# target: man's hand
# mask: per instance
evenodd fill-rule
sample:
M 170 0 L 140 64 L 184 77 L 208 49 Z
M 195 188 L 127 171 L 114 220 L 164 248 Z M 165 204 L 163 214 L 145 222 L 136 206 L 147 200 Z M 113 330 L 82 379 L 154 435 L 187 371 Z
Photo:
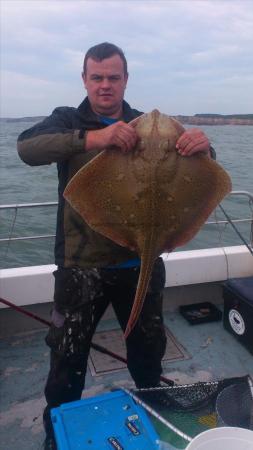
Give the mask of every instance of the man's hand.
M 136 132 L 132 126 L 122 121 L 119 121 L 114 124 L 107 127 L 101 130 L 88 131 L 86 135 L 85 150 L 87 151 L 97 149 L 107 149 L 112 147 L 116 147 L 123 152 L 127 152 L 132 150 L 135 146 L 138 138 Z
M 196 153 L 201 152 L 207 153 L 210 157 L 210 143 L 207 137 L 203 131 L 197 128 L 193 128 L 185 131 L 180 137 L 177 142 L 176 147 L 179 153 L 183 156 L 190 156 Z

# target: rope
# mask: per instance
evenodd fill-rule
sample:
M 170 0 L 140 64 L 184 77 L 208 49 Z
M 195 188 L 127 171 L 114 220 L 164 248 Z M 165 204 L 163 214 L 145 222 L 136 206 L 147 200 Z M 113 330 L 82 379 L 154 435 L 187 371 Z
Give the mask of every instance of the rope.
M 12 238 L 13 233 L 15 224 L 16 222 L 18 210 L 16 206 L 14 216 L 11 228 L 9 235 L 6 249 L 5 253 L 4 258 L 7 259 L 10 247 L 10 245 Z
M 242 235 L 234 224 L 230 217 L 229 216 L 221 205 L 219 205 L 220 208 L 230 224 L 238 235 L 242 241 L 248 249 L 249 251 L 252 255 L 253 257 L 253 251 L 252 249 L 248 244 Z
M 48 326 L 50 326 L 50 322 L 26 310 L 19 307 L 11 302 L 4 299 L 0 298 L 0 302 L 23 314 L 32 318 Z

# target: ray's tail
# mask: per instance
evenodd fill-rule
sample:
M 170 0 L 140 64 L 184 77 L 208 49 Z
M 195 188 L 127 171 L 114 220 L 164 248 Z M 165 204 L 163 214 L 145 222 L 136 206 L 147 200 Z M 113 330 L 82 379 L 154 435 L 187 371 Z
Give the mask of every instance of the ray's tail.
M 147 292 L 152 271 L 154 263 L 154 257 L 151 251 L 145 252 L 141 256 L 141 264 L 139 277 L 136 292 L 134 301 L 130 315 L 128 321 L 124 335 L 126 339 L 135 326 L 141 313 Z

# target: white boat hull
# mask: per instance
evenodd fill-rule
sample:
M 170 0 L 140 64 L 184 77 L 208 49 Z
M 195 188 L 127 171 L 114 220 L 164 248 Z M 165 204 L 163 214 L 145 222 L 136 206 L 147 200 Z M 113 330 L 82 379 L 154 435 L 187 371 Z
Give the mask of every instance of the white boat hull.
M 252 256 L 246 246 L 236 246 L 185 251 L 180 251 L 162 255 L 166 266 L 166 287 L 173 287 L 216 282 L 223 281 L 231 278 L 253 276 L 253 261 Z M 13 303 L 18 306 L 38 304 L 51 302 L 53 299 L 54 279 L 52 274 L 56 267 L 55 265 L 44 265 L 40 266 L 36 266 L 6 269 L 0 270 L 0 297 Z M 6 308 L 6 306 L 0 303 L 0 308 Z

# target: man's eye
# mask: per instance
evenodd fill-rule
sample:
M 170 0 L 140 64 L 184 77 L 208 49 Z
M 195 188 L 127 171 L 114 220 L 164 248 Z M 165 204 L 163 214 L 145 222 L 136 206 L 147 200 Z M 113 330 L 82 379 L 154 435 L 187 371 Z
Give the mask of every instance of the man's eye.
M 92 79 L 92 80 L 97 81 L 102 81 L 102 77 L 97 76 L 93 76 Z
M 118 76 L 111 76 L 110 78 L 109 76 L 109 81 L 117 81 L 121 78 Z

